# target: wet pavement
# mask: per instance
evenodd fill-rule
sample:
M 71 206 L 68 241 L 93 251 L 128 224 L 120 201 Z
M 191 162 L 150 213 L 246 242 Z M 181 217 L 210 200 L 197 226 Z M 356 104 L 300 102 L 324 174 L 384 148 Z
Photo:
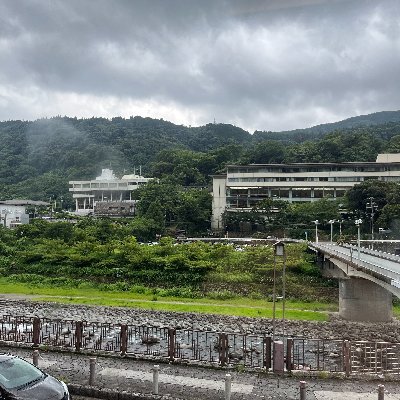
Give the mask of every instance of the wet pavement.
M 338 399 L 355 400 L 371 400 L 378 399 L 377 387 L 381 384 L 385 385 L 385 400 L 400 400 L 400 382 L 384 382 L 378 379 L 373 381 L 350 379 L 326 379 L 320 373 L 320 379 L 309 376 L 304 372 L 306 376 L 290 377 L 280 377 L 264 371 L 256 372 L 247 372 L 236 369 L 219 369 L 195 367 L 190 365 L 159 363 L 158 382 L 158 394 L 163 395 L 168 395 L 174 398 L 196 400 L 212 400 L 225 399 L 225 383 L 227 374 L 231 374 L 231 400 L 255 400 L 259 399 L 294 400 L 300 399 L 299 381 L 306 380 L 306 400 L 334 400 Z M 80 388 L 97 389 L 98 398 L 118 398 L 106 394 L 107 390 L 117 392 L 136 393 L 148 394 L 150 398 L 160 399 L 160 396 L 150 396 L 154 393 L 153 376 L 155 363 L 124 357 L 97 356 L 96 361 L 93 385 L 89 385 L 91 356 L 73 353 L 40 351 L 39 368 L 64 381 L 70 386 L 74 400 L 86 400 L 90 397 L 79 397 L 78 394 L 87 394 L 91 392 L 82 392 Z M 0 352 L 9 352 L 18 355 L 32 362 L 33 349 L 26 349 L 1 346 Z

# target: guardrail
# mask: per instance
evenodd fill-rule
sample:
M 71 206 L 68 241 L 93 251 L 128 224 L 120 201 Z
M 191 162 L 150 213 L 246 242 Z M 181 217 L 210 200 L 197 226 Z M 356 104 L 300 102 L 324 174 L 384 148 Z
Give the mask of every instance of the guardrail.
M 340 246 L 344 248 L 340 250 L 336 248 L 334 244 L 326 243 L 322 244 L 312 244 L 312 248 L 319 250 L 323 252 L 328 255 L 333 256 L 342 261 L 351 265 L 355 268 L 359 269 L 363 269 L 365 271 L 374 272 L 382 276 L 390 279 L 397 282 L 400 281 L 400 273 L 388 268 L 373 263 L 365 260 L 359 259 L 357 255 L 358 251 L 358 248 L 353 246 Z M 396 255 L 394 260 L 387 258 L 382 257 L 378 257 L 392 262 L 399 263 Z M 371 254 L 365 249 L 360 249 L 361 253 L 377 256 L 377 254 Z M 350 255 L 343 250 L 348 248 L 351 252 Z
M 0 340 L 10 345 L 18 344 L 35 348 L 61 349 L 92 354 L 101 353 L 124 355 L 136 358 L 174 362 L 194 363 L 207 366 L 240 366 L 247 369 L 273 369 L 273 345 L 271 336 L 241 333 L 205 331 L 125 324 L 68 320 L 6 315 L 0 318 Z M 347 375 L 354 374 L 400 374 L 400 344 L 398 343 L 313 339 L 296 337 L 284 339 L 285 359 L 285 371 L 299 370 L 343 372 Z

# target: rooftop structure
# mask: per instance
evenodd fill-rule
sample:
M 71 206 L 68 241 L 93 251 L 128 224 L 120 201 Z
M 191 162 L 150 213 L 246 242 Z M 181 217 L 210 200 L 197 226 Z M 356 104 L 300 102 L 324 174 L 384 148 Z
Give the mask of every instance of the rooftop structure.
M 98 214 L 105 215 L 132 215 L 134 212 L 135 200 L 132 199 L 132 192 L 142 185 L 154 178 L 147 178 L 135 174 L 125 175 L 119 180 L 111 169 L 103 169 L 101 175 L 92 180 L 82 181 L 69 181 L 69 191 L 72 192 L 76 207 L 75 212 L 80 215 L 87 215 L 91 213 L 95 214 L 98 209 Z
M 226 212 L 250 211 L 257 203 L 266 198 L 278 199 L 293 202 L 309 202 L 328 197 L 334 199 L 343 197 L 346 191 L 361 182 L 374 179 L 384 181 L 400 182 L 400 154 L 379 154 L 375 162 L 320 163 L 265 164 L 235 165 L 229 165 L 225 174 L 213 176 L 213 198 L 211 227 L 215 230 L 223 229 L 222 214 Z

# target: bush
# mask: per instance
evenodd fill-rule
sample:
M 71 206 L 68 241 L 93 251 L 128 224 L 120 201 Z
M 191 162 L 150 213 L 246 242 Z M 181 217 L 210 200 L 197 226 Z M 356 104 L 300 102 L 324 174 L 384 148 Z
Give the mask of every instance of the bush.
M 238 295 L 228 290 L 222 290 L 224 291 L 208 292 L 206 295 L 208 298 L 216 300 L 225 300 L 232 299 L 238 297 Z
M 141 294 L 145 294 L 149 292 L 149 289 L 144 286 L 140 285 L 135 285 L 131 287 L 131 291 L 134 293 Z

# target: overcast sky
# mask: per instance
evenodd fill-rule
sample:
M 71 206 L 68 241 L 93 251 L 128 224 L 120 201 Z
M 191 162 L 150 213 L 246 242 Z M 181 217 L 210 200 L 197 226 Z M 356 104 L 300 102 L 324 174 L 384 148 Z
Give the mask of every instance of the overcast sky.
M 378 111 L 400 109 L 400 0 L 112 0 L 0 0 L 0 120 L 19 119 L 29 120 L 57 115 L 84 117 L 145 116 L 164 119 L 179 124 L 197 126 L 213 121 L 233 124 L 248 130 L 283 130 L 306 127 Z

